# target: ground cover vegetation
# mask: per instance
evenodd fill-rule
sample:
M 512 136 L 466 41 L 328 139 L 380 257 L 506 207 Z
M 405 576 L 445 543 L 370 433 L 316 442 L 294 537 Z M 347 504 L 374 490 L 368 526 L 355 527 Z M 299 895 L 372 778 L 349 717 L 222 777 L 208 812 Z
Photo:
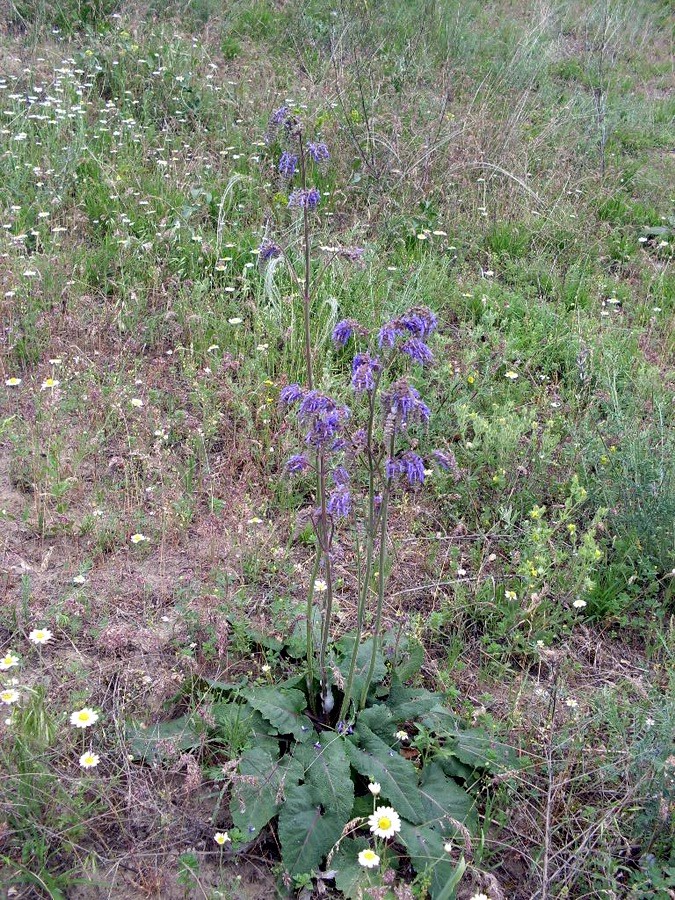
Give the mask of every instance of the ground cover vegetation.
M 312 897 L 522 900 L 556 898 L 672 898 L 675 894 L 675 597 L 673 169 L 673 8 L 659 0 L 486 4 L 409 0 L 121 2 L 114 0 L 11 0 L 2 7 L 0 46 L 0 591 L 0 884 L 12 897 Z

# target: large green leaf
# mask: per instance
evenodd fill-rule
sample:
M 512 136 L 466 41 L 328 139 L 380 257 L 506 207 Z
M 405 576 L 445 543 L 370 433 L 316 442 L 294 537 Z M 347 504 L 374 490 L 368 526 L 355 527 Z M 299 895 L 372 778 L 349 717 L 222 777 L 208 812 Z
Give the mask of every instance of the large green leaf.
M 260 712 L 263 717 L 274 726 L 278 734 L 284 735 L 291 734 L 297 742 L 301 743 L 308 740 L 312 735 L 312 726 L 310 720 L 302 713 L 306 707 L 306 700 L 304 695 L 301 691 L 294 689 L 283 690 L 272 686 L 262 686 L 245 690 L 243 694 L 252 707 Z
M 303 784 L 288 787 L 285 801 L 280 810 L 278 824 L 278 834 L 281 845 L 283 863 L 290 874 L 294 876 L 310 872 L 318 868 L 325 857 L 338 840 L 347 821 L 346 818 L 329 809 L 325 810 L 317 799 L 312 784 Z
M 367 889 L 370 883 L 377 884 L 380 880 L 379 873 L 375 872 L 372 874 L 358 862 L 358 855 L 360 851 L 370 846 L 367 840 L 363 837 L 353 838 L 346 838 L 341 842 L 340 847 L 331 863 L 331 868 L 335 873 L 335 887 L 348 900 L 366 900 L 370 895 Z
M 390 741 L 399 727 L 398 720 L 394 718 L 391 710 L 385 705 L 380 702 L 375 705 L 368 707 L 359 713 L 358 719 L 361 724 L 365 724 L 372 731 L 380 737 L 386 742 Z
M 466 765 L 478 769 L 488 769 L 493 772 L 515 767 L 518 763 L 517 758 L 512 749 L 494 740 L 481 729 L 456 730 L 444 736 L 446 739 L 445 750 L 453 755 Z
M 296 763 L 302 766 L 305 783 L 297 788 L 290 788 L 279 815 L 279 835 L 284 863 L 292 875 L 308 872 L 318 867 L 323 859 L 339 839 L 345 825 L 349 820 L 354 800 L 354 791 L 349 762 L 345 752 L 346 740 L 330 732 L 323 732 L 314 743 L 296 747 L 294 755 Z
M 416 675 L 421 669 L 424 663 L 425 655 L 423 645 L 415 640 L 408 639 L 403 647 L 399 648 L 399 652 L 402 654 L 403 658 L 396 666 L 395 671 L 398 678 L 404 683 Z
M 230 810 L 234 824 L 246 835 L 257 836 L 277 812 L 289 787 L 298 783 L 303 773 L 302 765 L 290 756 L 286 756 L 280 761 L 276 760 L 264 749 L 256 747 L 245 752 L 241 757 L 238 770 L 238 777 L 233 786 L 230 804 Z
M 213 731 L 214 738 L 223 744 L 231 756 L 236 757 L 245 749 L 252 746 L 265 749 L 275 758 L 279 755 L 279 741 L 273 726 L 263 718 L 261 714 L 248 703 L 241 700 L 234 700 L 227 702 L 219 702 L 212 705 L 211 709 L 216 725 Z
M 454 891 L 448 894 L 447 886 L 456 876 L 456 869 L 445 850 L 443 837 L 434 829 L 426 825 L 413 825 L 403 820 L 399 837 L 406 849 L 415 870 L 419 874 L 426 872 L 430 878 L 430 893 L 432 900 L 444 896 L 454 898 Z
M 128 726 L 126 730 L 126 735 L 134 756 L 146 761 L 154 761 L 175 756 L 175 751 L 185 752 L 197 748 L 201 743 L 200 733 L 194 726 L 193 717 L 187 715 L 170 721 L 156 724 L 143 729 L 140 724 L 134 723 Z
M 446 776 L 439 764 L 432 762 L 424 767 L 420 781 L 419 790 L 425 812 L 425 822 L 433 826 L 443 833 L 456 832 L 450 820 L 455 820 L 464 823 L 469 819 L 474 808 L 474 802 L 470 795 L 454 781 Z
M 400 815 L 412 822 L 417 823 L 424 821 L 424 811 L 417 785 L 417 771 L 414 766 L 369 729 L 365 724 L 357 722 L 353 737 L 345 743 L 345 747 L 349 761 L 357 772 L 381 784 L 381 795 L 391 803 Z
M 371 638 L 362 643 L 359 647 L 357 653 L 352 693 L 353 698 L 359 699 L 365 685 L 366 679 L 370 664 L 373 646 L 373 639 Z M 350 635 L 341 639 L 338 644 L 341 659 L 337 666 L 346 682 L 348 677 L 354 643 L 355 638 Z M 371 685 L 375 686 L 383 681 L 386 675 L 386 666 L 381 652 L 378 648 L 375 657 L 375 665 Z
M 394 716 L 399 723 L 417 720 L 423 715 L 437 709 L 442 709 L 442 698 L 440 694 L 430 692 L 424 689 L 415 689 L 404 686 L 395 673 L 392 677 L 390 693 L 386 703 Z
M 345 739 L 331 732 L 323 732 L 317 741 L 311 745 L 307 744 L 297 748 L 294 755 L 305 769 L 304 780 L 312 788 L 312 797 L 328 811 L 342 817 L 346 823 L 350 817 L 354 801 L 354 785 L 351 777 L 350 766 L 345 750 Z

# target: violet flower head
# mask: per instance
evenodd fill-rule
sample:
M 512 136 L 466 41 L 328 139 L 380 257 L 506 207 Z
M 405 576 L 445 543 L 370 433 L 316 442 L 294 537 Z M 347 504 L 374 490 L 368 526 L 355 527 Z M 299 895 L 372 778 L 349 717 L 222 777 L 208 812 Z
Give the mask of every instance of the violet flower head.
M 392 479 L 396 477 L 400 474 L 401 470 L 400 461 L 392 458 L 388 458 L 385 464 L 385 474 L 387 479 Z
M 412 451 L 406 451 L 402 456 L 400 460 L 401 471 L 407 478 L 410 485 L 420 484 L 424 482 L 425 474 L 424 463 L 421 457 Z
M 335 486 L 344 486 L 348 484 L 350 480 L 350 475 L 344 466 L 338 465 L 331 473 L 331 477 Z
M 327 509 L 330 514 L 336 517 L 347 517 L 351 510 L 351 496 L 347 486 L 342 485 L 330 493 L 327 504 Z
M 352 262 L 360 262 L 365 252 L 365 249 L 357 246 L 349 246 L 345 247 L 340 247 L 336 252 L 339 257 L 346 259 Z
M 311 467 L 308 458 L 303 454 L 296 454 L 289 458 L 286 463 L 286 468 L 289 473 L 294 474 L 301 474 Z
M 276 109 L 271 115 L 269 124 L 277 127 L 285 122 L 289 115 L 290 111 L 288 106 L 284 105 Z
M 273 111 L 268 121 L 267 128 L 265 134 L 265 140 L 267 144 L 271 144 L 275 139 L 279 128 L 287 123 L 290 114 L 290 110 L 288 106 L 284 105 Z
M 309 421 L 312 416 L 321 413 L 328 413 L 333 411 L 338 407 L 333 399 L 315 389 L 305 393 L 302 397 L 302 402 L 299 410 L 298 417 L 301 423 Z
M 306 443 L 317 450 L 335 452 L 343 447 L 339 433 L 344 422 L 349 418 L 350 412 L 347 407 L 338 405 L 333 399 L 315 389 L 305 394 L 300 404 L 298 418 L 301 424 L 309 425 L 309 430 L 306 436 Z
M 292 192 L 289 198 L 288 208 L 305 208 L 312 209 L 318 206 L 321 198 L 320 193 L 317 188 L 313 187 L 309 189 L 298 189 Z
M 383 325 L 378 334 L 378 343 L 379 347 L 385 346 L 390 348 L 394 347 L 398 336 L 406 332 L 399 319 L 395 319 Z
M 279 403 L 285 406 L 289 406 L 293 405 L 302 399 L 305 395 L 305 393 L 301 386 L 297 383 L 293 383 L 286 386 L 280 391 L 279 398 Z
M 367 432 L 365 428 L 360 428 L 352 434 L 351 443 L 354 450 L 362 450 L 366 448 L 368 440 Z
M 423 366 L 432 363 L 434 359 L 432 352 L 424 341 L 417 337 L 413 337 L 405 341 L 400 348 L 401 352 L 409 356 L 415 362 Z
M 315 208 L 320 202 L 321 196 L 319 191 L 316 187 L 312 187 L 307 191 L 307 195 L 306 204 L 308 208 Z
M 359 327 L 359 323 L 353 319 L 346 319 L 337 323 L 332 332 L 332 339 L 336 346 L 343 347 L 347 344 L 350 338 Z
M 387 393 L 383 396 L 382 401 L 386 419 L 391 420 L 395 430 L 413 422 L 428 424 L 431 415 L 429 408 L 420 398 L 419 391 L 408 383 L 406 379 L 400 379 L 392 385 Z
M 352 365 L 352 387 L 356 393 L 361 393 L 374 390 L 375 386 L 375 375 L 380 369 L 380 363 L 378 357 L 371 357 L 369 353 L 360 353 L 355 356 Z
M 327 145 L 323 142 L 310 142 L 307 146 L 307 150 L 314 162 L 318 163 L 330 159 L 330 154 Z
M 258 249 L 258 257 L 260 261 L 265 262 L 279 257 L 282 252 L 280 247 L 273 241 L 265 238 L 260 245 Z
M 442 470 L 449 471 L 457 482 L 460 480 L 462 474 L 453 451 L 445 451 L 437 449 L 432 452 L 432 455 L 437 464 Z
M 438 323 L 437 317 L 430 309 L 423 307 L 413 307 L 404 314 L 400 319 L 401 324 L 410 332 L 417 337 L 422 339 L 426 339 L 436 330 Z
M 287 178 L 292 178 L 296 171 L 298 156 L 288 151 L 284 151 L 279 159 L 278 170 L 281 175 Z

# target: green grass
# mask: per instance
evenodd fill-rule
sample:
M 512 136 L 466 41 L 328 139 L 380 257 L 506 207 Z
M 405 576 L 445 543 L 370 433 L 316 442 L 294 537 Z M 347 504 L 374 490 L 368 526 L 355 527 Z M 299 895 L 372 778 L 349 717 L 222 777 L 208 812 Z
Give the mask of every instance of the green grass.
M 15 1 L 0 46 L 6 64 L 0 77 L 0 516 L 4 525 L 0 653 L 18 653 L 21 664 L 0 673 L 0 690 L 16 686 L 22 697 L 0 724 L 2 861 L 8 883 L 27 896 L 96 896 L 84 881 L 162 896 L 252 897 L 284 892 L 273 838 L 221 857 L 212 832 L 225 829 L 229 770 L 214 772 L 242 749 L 240 734 L 220 762 L 195 747 L 154 768 L 131 759 L 126 725 L 200 713 L 204 679 L 229 681 L 295 677 L 299 663 L 281 644 L 300 622 L 311 549 L 310 484 L 285 479 L 282 462 L 296 450 L 296 435 L 277 407 L 279 390 L 304 374 L 302 317 L 296 285 L 282 265 L 261 269 L 254 252 L 267 233 L 299 253 L 302 235 L 274 166 L 280 147 L 263 142 L 270 111 L 286 100 L 331 149 L 331 162 L 318 176 L 317 244 L 365 247 L 363 265 L 338 261 L 328 270 L 312 310 L 317 380 L 324 389 L 345 395 L 352 358 L 329 340 L 335 321 L 354 316 L 370 330 L 413 305 L 429 305 L 441 319 L 433 366 L 417 383 L 432 412 L 430 441 L 453 450 L 463 477 L 435 474 L 423 493 L 398 495 L 392 516 L 394 561 L 384 618 L 425 647 L 420 684 L 443 691 L 456 714 L 516 748 L 527 767 L 480 794 L 481 836 L 463 883 L 494 898 L 668 897 L 673 888 L 672 699 L 675 531 L 673 192 L 668 4 L 644 1 L 562 2 L 546 11 L 522 5 L 345 0 L 342 4 L 269 2 L 47 3 Z M 355 603 L 351 537 L 344 533 L 337 562 L 337 628 L 350 631 Z M 102 714 L 92 733 L 73 732 L 67 717 L 85 705 Z M 51 628 L 55 639 L 39 650 L 26 637 L 35 626 Z M 91 746 L 103 760 L 95 770 L 80 770 L 78 757 Z

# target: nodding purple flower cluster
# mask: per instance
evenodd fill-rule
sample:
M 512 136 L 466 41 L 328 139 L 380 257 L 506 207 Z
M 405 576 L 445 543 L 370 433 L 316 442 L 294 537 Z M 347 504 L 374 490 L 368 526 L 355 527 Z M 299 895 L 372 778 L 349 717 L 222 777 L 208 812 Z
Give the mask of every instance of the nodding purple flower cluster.
M 280 390 L 279 399 L 280 404 L 284 406 L 289 406 L 293 405 L 303 398 L 305 392 L 301 386 L 297 383 L 291 383 Z
M 261 262 L 266 262 L 272 259 L 276 259 L 281 255 L 282 251 L 278 244 L 267 238 L 263 240 L 258 249 L 258 257 Z
M 312 209 L 317 207 L 320 202 L 321 196 L 317 188 L 313 187 L 308 189 L 298 189 L 292 192 L 289 198 L 288 208 L 305 208 Z
M 331 492 L 328 498 L 327 505 L 327 511 L 336 518 L 344 518 L 348 517 L 351 511 L 351 495 L 347 485 L 341 485 Z
M 279 159 L 278 170 L 281 175 L 287 178 L 292 178 L 296 171 L 298 159 L 297 155 L 289 152 L 290 151 L 284 151 Z
M 356 393 L 361 393 L 374 390 L 376 384 L 375 377 L 381 370 L 380 361 L 378 357 L 372 357 L 368 352 L 357 354 L 354 358 L 352 365 L 352 387 Z
M 409 356 L 413 361 L 422 365 L 426 365 L 432 363 L 434 358 L 432 352 L 425 342 L 419 338 L 413 337 L 405 341 L 400 347 L 401 352 Z
M 429 408 L 420 398 L 420 393 L 403 378 L 393 383 L 387 392 L 383 394 L 381 402 L 385 418 L 385 426 L 395 433 L 405 428 L 412 423 L 428 424 L 431 415 Z
M 286 463 L 286 468 L 289 473 L 294 474 L 300 474 L 308 470 L 311 466 L 310 462 L 304 454 L 296 454 L 289 458 Z
M 392 480 L 401 475 L 406 477 L 410 485 L 423 484 L 425 477 L 424 460 L 417 454 L 412 451 L 406 451 L 400 456 L 394 459 L 388 459 L 385 465 L 385 473 L 387 478 Z
M 307 151 L 314 162 L 319 163 L 327 160 L 331 157 L 327 145 L 323 142 L 310 142 L 307 146 Z
M 461 477 L 461 469 L 460 469 L 453 451 L 444 451 L 439 449 L 432 451 L 432 456 L 440 468 L 446 471 L 450 471 L 456 481 L 459 481 Z
M 283 389 L 280 395 L 280 401 L 286 405 L 299 403 L 298 420 L 301 425 L 308 426 L 305 443 L 319 452 L 336 452 L 344 448 L 345 443 L 340 436 L 340 432 L 350 413 L 348 407 L 339 404 L 333 399 L 317 390 L 304 391 L 295 383 Z
M 279 130 L 283 126 L 287 126 L 291 117 L 289 106 L 283 105 L 273 111 L 268 121 L 267 128 L 265 134 L 265 140 L 267 144 L 271 144 L 275 139 Z
M 378 336 L 378 343 L 380 347 L 394 348 L 399 337 L 408 336 L 408 339 L 403 346 L 409 348 L 403 351 L 407 353 L 417 362 L 429 362 L 434 358 L 430 350 L 422 341 L 431 335 L 436 328 L 438 323 L 437 317 L 428 308 L 416 307 L 385 324 L 380 330 Z M 410 340 L 415 340 L 419 342 L 410 346 Z
M 336 346 L 343 347 L 347 344 L 353 334 L 358 331 L 364 332 L 362 326 L 354 319 L 346 319 L 337 323 L 332 332 L 332 339 Z
M 289 116 L 290 110 L 288 106 L 283 105 L 277 109 L 272 113 L 268 124 L 274 126 L 279 126 L 285 123 Z

